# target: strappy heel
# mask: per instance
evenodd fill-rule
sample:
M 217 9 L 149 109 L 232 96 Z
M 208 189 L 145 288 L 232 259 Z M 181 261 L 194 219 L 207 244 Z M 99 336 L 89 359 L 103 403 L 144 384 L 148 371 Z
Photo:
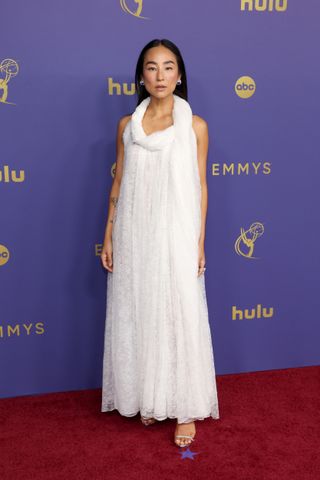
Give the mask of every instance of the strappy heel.
M 195 429 L 193 433 L 192 430 L 194 429 L 190 426 L 189 434 L 178 434 L 179 430 L 179 425 L 177 422 L 176 427 L 176 429 L 174 433 L 174 442 L 177 446 L 182 447 L 186 447 L 191 445 L 195 438 L 194 438 L 196 434 L 196 430 Z M 188 439 L 186 442 L 180 443 L 181 441 L 177 440 L 179 439 Z M 186 429 L 180 429 L 180 432 L 184 430 L 185 431 L 189 431 L 185 428 Z M 189 422 L 189 425 L 193 423 L 194 425 L 194 422 Z
M 185 447 L 191 445 L 191 444 L 194 440 L 194 437 L 190 435 L 175 435 L 175 444 L 179 446 L 180 447 Z M 182 444 L 177 443 L 176 440 L 178 438 L 187 438 L 191 440 L 188 443 Z

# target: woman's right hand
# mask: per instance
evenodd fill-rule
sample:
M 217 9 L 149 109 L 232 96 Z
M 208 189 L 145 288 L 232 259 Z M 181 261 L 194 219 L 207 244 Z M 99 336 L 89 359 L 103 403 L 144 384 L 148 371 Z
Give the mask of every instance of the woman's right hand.
M 108 239 L 107 241 L 106 239 L 103 245 L 101 256 L 100 256 L 103 267 L 112 273 L 113 271 L 113 254 L 112 239 Z

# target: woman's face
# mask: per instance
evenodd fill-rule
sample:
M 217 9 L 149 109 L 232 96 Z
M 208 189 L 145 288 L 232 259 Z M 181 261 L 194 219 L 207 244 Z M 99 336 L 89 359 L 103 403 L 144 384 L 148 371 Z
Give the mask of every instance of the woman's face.
M 143 67 L 142 80 L 144 81 L 145 87 L 149 94 L 159 98 L 164 97 L 171 93 L 175 90 L 177 81 L 180 79 L 176 57 L 171 51 L 164 46 L 160 45 L 160 46 L 150 48 L 145 55 Z M 163 89 L 158 88 L 156 87 L 164 85 Z

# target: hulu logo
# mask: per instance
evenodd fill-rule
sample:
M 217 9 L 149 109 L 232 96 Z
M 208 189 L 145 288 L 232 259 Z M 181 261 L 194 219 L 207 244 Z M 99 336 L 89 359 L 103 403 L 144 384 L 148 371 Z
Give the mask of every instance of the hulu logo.
M 25 174 L 24 170 L 20 170 L 19 177 L 17 174 L 16 170 L 10 170 L 9 166 L 5 165 L 3 168 L 3 172 L 0 168 L 0 182 L 8 183 L 11 182 L 19 183 L 24 182 L 25 178 Z
M 273 11 L 282 12 L 287 10 L 287 0 L 241 0 L 241 10 L 244 11 L 244 10 L 251 11 Z
M 269 318 L 273 317 L 274 311 L 273 307 L 268 308 L 264 307 L 263 308 L 261 304 L 258 304 L 256 308 L 246 309 L 242 310 L 237 308 L 236 306 L 232 306 L 232 320 L 240 320 L 247 319 L 249 320 L 261 318 Z
M 109 95 L 134 95 L 135 93 L 135 84 L 131 82 L 130 86 L 125 81 L 122 85 L 118 82 L 115 82 L 112 78 L 108 78 L 108 91 Z

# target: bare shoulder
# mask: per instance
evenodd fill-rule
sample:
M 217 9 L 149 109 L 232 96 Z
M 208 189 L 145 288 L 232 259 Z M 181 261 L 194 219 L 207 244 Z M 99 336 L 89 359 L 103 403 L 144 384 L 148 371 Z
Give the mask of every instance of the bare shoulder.
M 127 115 L 126 115 L 122 117 L 121 117 L 118 123 L 118 127 L 120 132 L 124 132 L 123 131 L 128 122 L 131 118 L 131 114 Z
M 208 125 L 205 119 L 197 115 L 193 115 L 193 120 L 192 122 L 193 128 L 196 134 L 198 141 L 208 136 Z

